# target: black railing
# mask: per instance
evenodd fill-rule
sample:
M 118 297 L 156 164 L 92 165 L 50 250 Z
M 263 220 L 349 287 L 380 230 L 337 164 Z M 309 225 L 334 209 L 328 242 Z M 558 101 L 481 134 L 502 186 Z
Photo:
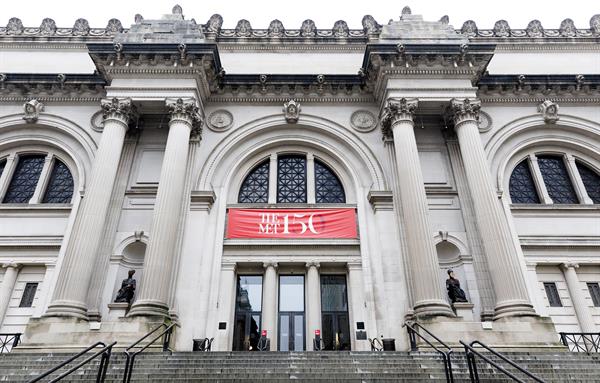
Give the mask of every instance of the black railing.
M 123 383 L 130 383 L 136 356 L 143 352 L 163 336 L 163 344 L 162 348 L 163 352 L 170 351 L 169 347 L 171 335 L 175 324 L 168 325 L 164 323 L 150 331 L 125 349 L 126 360 L 123 378 Z M 138 346 L 141 342 L 158 332 L 158 334 L 142 347 Z M 137 347 L 141 347 L 137 351 L 132 350 Z M 158 331 L 163 328 L 163 331 Z
M 584 352 L 589 353 L 596 352 L 600 352 L 600 333 L 571 333 L 559 332 L 561 341 L 564 345 L 568 347 L 570 351 L 575 352 Z
M 434 350 L 441 355 L 444 365 L 446 380 L 449 383 L 454 383 L 454 380 L 452 367 L 451 356 L 453 352 L 452 348 L 450 347 L 440 339 L 418 323 L 408 324 L 410 323 L 406 323 L 402 326 L 406 326 L 410 341 L 411 351 L 418 351 L 417 338 L 418 337 L 430 346 Z M 419 333 L 418 329 L 422 330 L 439 344 L 444 350 L 435 345 L 428 339 Z
M 42 379 L 50 375 L 93 350 L 99 347 L 102 349 L 100 349 L 60 375 L 50 380 L 49 383 L 57 382 L 74 372 L 98 357 L 99 355 L 101 357 L 96 378 L 96 383 L 103 383 L 105 380 L 107 370 L 111 355 L 112 347 L 118 342 L 114 342 L 108 345 L 102 342 L 97 342 L 75 355 L 28 382 L 29 383 L 39 382 Z
M 0 354 L 4 353 L 8 353 L 15 347 L 20 343 L 22 333 L 0 333 Z
M 475 349 L 474 346 L 478 345 L 485 349 L 485 350 L 508 364 L 534 381 L 540 383 L 545 383 L 545 381 L 525 369 L 504 355 L 494 350 L 481 342 L 477 340 L 467 344 L 462 341 L 459 342 L 464 346 L 467 359 L 468 368 L 469 368 L 470 379 L 472 383 L 479 383 L 480 381 L 475 356 L 479 357 L 505 375 L 517 382 L 522 383 L 527 382 L 518 377 L 487 356 Z

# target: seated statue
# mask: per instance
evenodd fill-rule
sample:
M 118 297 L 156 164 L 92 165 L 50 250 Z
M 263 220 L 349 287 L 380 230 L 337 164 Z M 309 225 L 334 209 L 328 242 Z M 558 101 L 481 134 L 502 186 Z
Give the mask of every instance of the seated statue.
M 117 293 L 115 300 L 116 303 L 126 303 L 130 304 L 133 298 L 136 287 L 136 280 L 132 278 L 136 270 L 129 270 L 128 274 L 128 278 L 127 278 L 122 281 L 121 287 Z
M 461 289 L 459 280 L 455 278 L 453 270 L 447 270 L 449 277 L 446 281 L 446 286 L 448 293 L 449 298 L 450 298 L 452 303 L 459 302 L 468 302 L 465 292 Z

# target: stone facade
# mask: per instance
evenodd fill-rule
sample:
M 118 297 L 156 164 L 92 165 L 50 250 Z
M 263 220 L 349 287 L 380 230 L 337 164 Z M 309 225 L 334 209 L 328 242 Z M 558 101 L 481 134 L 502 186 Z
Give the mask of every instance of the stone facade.
M 83 346 L 97 340 L 118 340 L 123 347 L 159 322 L 176 322 L 175 349 L 191 351 L 194 339 L 215 338 L 213 350 L 255 349 L 254 337 L 265 329 L 272 350 L 312 349 L 316 331 L 322 331 L 326 347 L 370 350 L 369 338 L 395 338 L 398 349 L 408 349 L 405 321 L 418 321 L 451 343 L 476 338 L 500 347 L 557 347 L 559 332 L 600 332 L 600 91 L 600 15 L 592 16 L 589 29 L 579 29 L 567 18 L 558 29 L 545 29 L 535 20 L 525 29 L 511 29 L 503 19 L 486 31 L 469 20 L 456 30 L 446 17 L 428 22 L 405 7 L 400 18 L 382 26 L 370 16 L 363 17 L 363 29 L 351 29 L 341 20 L 330 29 L 319 29 L 308 19 L 297 29 L 287 29 L 276 19 L 265 29 L 255 29 L 244 19 L 233 29 L 223 29 L 221 16 L 213 15 L 205 25 L 184 17 L 177 5 L 170 14 L 148 21 L 138 14 L 129 30 L 113 18 L 105 28 L 92 28 L 81 18 L 70 28 L 57 28 L 53 20 L 45 18 L 39 28 L 27 28 L 15 17 L 0 32 L 0 333 L 24 333 L 22 350 L 61 349 Z M 356 213 L 357 237 L 235 238 L 228 235 L 231 209 L 349 209 Z M 444 287 L 448 269 L 454 269 L 469 302 L 452 304 Z M 129 269 L 135 270 L 136 290 L 132 304 L 112 303 Z M 302 233 L 311 228 L 302 220 Z

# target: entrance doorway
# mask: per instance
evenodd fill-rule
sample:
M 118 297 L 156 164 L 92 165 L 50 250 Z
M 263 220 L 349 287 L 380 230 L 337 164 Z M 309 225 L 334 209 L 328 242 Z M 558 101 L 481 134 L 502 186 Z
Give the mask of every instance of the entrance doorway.
M 325 350 L 350 350 L 351 346 L 349 324 L 346 277 L 343 275 L 321 275 L 321 294 L 322 328 L 322 334 Z
M 237 286 L 234 328 L 233 344 L 232 351 L 256 351 L 260 335 L 261 320 L 262 300 L 262 276 L 256 276 L 238 275 Z
M 279 322 L 278 345 L 279 351 L 303 351 L 305 344 L 305 323 L 304 312 L 305 308 L 304 295 L 304 276 L 288 275 L 282 275 L 279 279 Z

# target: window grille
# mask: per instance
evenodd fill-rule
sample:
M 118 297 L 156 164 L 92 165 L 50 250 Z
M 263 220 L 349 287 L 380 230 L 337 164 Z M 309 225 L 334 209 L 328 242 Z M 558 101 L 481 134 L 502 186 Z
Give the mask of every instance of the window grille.
M 289 155 L 278 157 L 277 186 L 277 203 L 307 203 L 306 172 L 306 160 L 305 156 Z
M 25 155 L 18 158 L 18 162 L 3 201 L 5 203 L 28 203 L 34 193 L 45 161 L 45 155 Z
M 238 197 L 238 203 L 268 203 L 269 175 L 269 159 L 256 166 L 248 175 L 247 175 L 242 184 Z
M 345 203 L 345 196 L 343 186 L 338 178 L 328 167 L 317 160 L 315 160 L 315 189 L 316 203 Z
M 552 282 L 546 282 L 545 281 L 544 286 L 549 303 L 550 307 L 561 307 L 563 306 L 556 286 L 556 283 Z
M 600 175 L 585 165 L 577 161 L 576 164 L 578 170 L 589 198 L 593 201 L 594 204 L 600 204 Z
M 558 156 L 538 156 L 538 162 L 543 179 L 550 198 L 557 204 L 576 204 L 579 202 L 568 173 L 563 158 Z
M 594 307 L 600 307 L 600 287 L 599 283 L 587 283 L 588 289 L 593 302 Z
M 38 283 L 26 283 L 21 300 L 19 306 L 20 307 L 32 307 L 36 292 L 37 291 Z
M 56 160 L 54 164 L 50 178 L 43 200 L 44 203 L 70 203 L 72 198 L 74 183 L 71 173 L 68 168 L 63 162 Z
M 540 200 L 536 190 L 535 184 L 529 167 L 528 160 L 524 160 L 515 167 L 511 175 L 509 183 L 509 188 L 511 200 L 515 204 L 536 204 L 540 203 Z

